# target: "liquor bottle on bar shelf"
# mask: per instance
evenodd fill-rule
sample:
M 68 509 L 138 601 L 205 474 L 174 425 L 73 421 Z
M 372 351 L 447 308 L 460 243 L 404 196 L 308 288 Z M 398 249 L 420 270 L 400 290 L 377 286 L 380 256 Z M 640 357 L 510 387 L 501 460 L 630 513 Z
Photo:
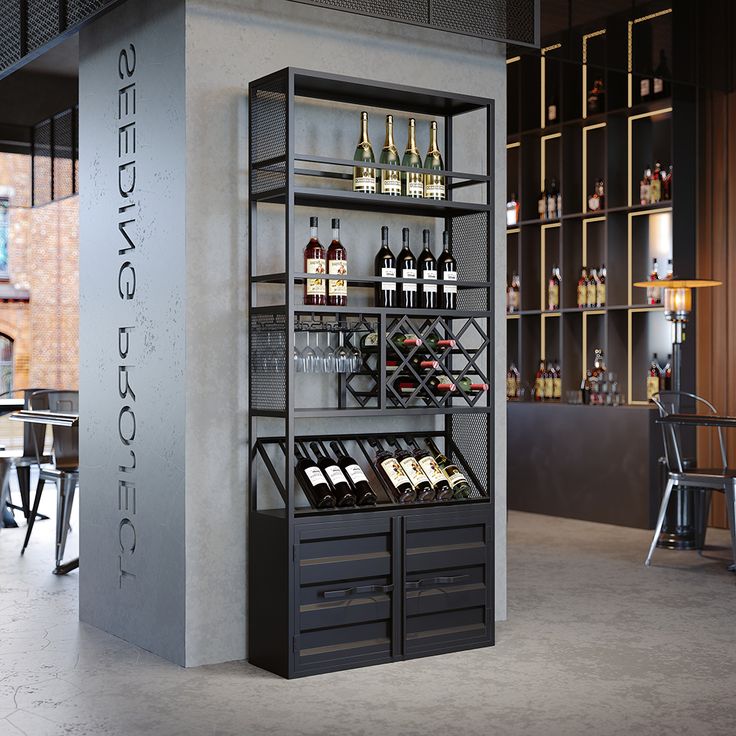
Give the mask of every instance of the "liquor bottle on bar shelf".
M 516 198 L 516 193 L 512 193 L 510 199 L 507 203 L 506 207 L 507 219 L 507 226 L 511 227 L 518 225 L 520 218 L 520 204 Z
M 369 439 L 368 443 L 375 450 L 375 465 L 376 471 L 387 487 L 391 491 L 394 498 L 400 504 L 412 503 L 416 501 L 417 495 L 414 487 L 397 459 L 389 451 L 385 450 L 378 439 Z
M 674 166 L 670 165 L 667 172 L 663 176 L 663 190 L 662 195 L 664 200 L 672 200 L 672 181 L 673 167 Z
M 441 280 L 439 295 L 439 309 L 453 310 L 457 308 L 457 266 L 456 261 L 450 250 L 449 239 L 449 232 L 443 231 L 443 251 L 437 259 L 437 265 L 438 275 Z
M 538 201 L 538 219 L 543 220 L 547 220 L 547 201 L 548 197 L 546 183 L 545 181 L 545 185 L 540 194 Z
M 327 250 L 327 274 L 347 277 L 348 265 L 346 249 L 340 240 L 340 220 L 335 217 L 332 221 L 332 241 Z M 346 277 L 340 279 L 327 279 L 327 303 L 331 306 L 346 306 L 348 286 Z
M 375 258 L 374 265 L 374 276 L 390 279 L 395 279 L 396 275 L 396 259 L 389 246 L 389 228 L 384 225 L 381 229 L 381 246 Z M 388 308 L 397 306 L 396 293 L 397 289 L 395 280 L 381 282 L 376 284 L 375 293 L 375 306 Z
M 330 485 L 320 468 L 297 444 L 293 450 L 296 458 L 295 475 L 311 504 L 316 508 L 333 508 L 336 504 L 336 498 Z
M 422 470 L 431 483 L 435 493 L 435 500 L 442 501 L 450 500 L 453 496 L 453 492 L 448 480 L 440 468 L 432 454 L 419 446 L 414 438 L 410 437 L 404 437 L 404 441 L 411 451 L 415 459 L 419 464 Z
M 447 478 L 453 492 L 454 498 L 469 498 L 472 489 L 468 481 L 456 464 L 452 463 L 448 457 L 440 451 L 432 438 L 425 438 L 425 443 L 432 454 L 439 467 Z
M 443 171 L 444 165 L 437 141 L 437 122 L 433 120 L 430 124 L 430 143 L 424 163 L 424 169 Z M 425 174 L 424 179 L 424 197 L 429 199 L 440 200 L 445 200 L 445 177 L 441 174 Z
M 423 249 L 418 259 L 418 278 L 433 281 L 436 283 L 421 283 L 419 289 L 419 306 L 423 309 L 437 309 L 437 262 L 430 249 L 430 230 L 424 228 L 423 233 Z
M 590 308 L 595 308 L 597 304 L 598 277 L 596 268 L 591 268 L 589 274 L 587 285 L 587 306 Z
M 675 277 L 673 277 L 673 272 L 672 259 L 668 259 L 667 271 L 666 274 L 665 279 L 667 280 L 671 280 Z
M 551 274 L 548 285 L 548 298 L 547 309 L 550 311 L 556 311 L 560 309 L 560 297 L 561 275 L 560 271 L 557 265 L 553 265 Z
M 544 379 L 543 400 L 552 400 L 554 395 L 554 370 L 552 362 L 548 361 L 544 373 Z
M 651 204 L 650 194 L 651 186 L 651 169 L 646 168 L 644 172 L 643 176 L 640 182 L 640 205 Z
M 407 146 L 402 161 L 402 166 L 407 167 L 423 168 L 421 158 L 416 142 L 416 122 L 414 118 L 410 118 L 408 126 L 408 137 Z M 424 177 L 421 173 L 403 172 L 402 177 L 402 193 L 406 196 L 417 198 L 422 198 L 424 195 Z
M 556 96 L 553 96 L 547 106 L 547 124 L 551 125 L 556 123 L 558 118 L 558 105 Z
M 354 459 L 344 451 L 338 442 L 333 441 L 329 444 L 334 453 L 338 465 L 348 480 L 356 499 L 357 505 L 362 506 L 376 505 L 377 497 L 362 469 Z
M 649 67 L 649 71 L 640 78 L 639 85 L 639 93 L 640 101 L 645 102 L 652 98 L 652 78 L 653 74 L 651 70 L 651 64 Z
M 508 313 L 517 313 L 520 309 L 520 279 L 518 273 L 513 272 L 510 284 L 507 288 L 507 297 L 506 304 Z
M 657 161 L 653 170 L 648 167 L 644 170 L 644 173 L 640 183 L 640 205 L 647 205 L 655 204 L 664 201 L 670 200 L 672 196 L 672 178 L 673 168 L 671 164 L 667 170 Z
M 318 238 L 318 217 L 310 217 L 310 239 L 304 250 L 304 270 L 306 274 L 325 274 L 326 268 L 325 251 Z M 304 304 L 312 306 L 325 305 L 327 301 L 325 279 L 321 278 L 306 278 L 304 284 Z
M 588 305 L 588 283 L 587 266 L 583 266 L 581 270 L 581 275 L 578 281 L 577 290 L 577 307 L 580 309 L 585 309 Z
M 355 166 L 353 169 L 353 191 L 369 194 L 376 194 L 376 168 L 365 165 L 375 163 L 375 159 L 373 149 L 368 134 L 368 113 L 364 111 L 361 114 L 361 132 L 354 156 L 354 161 L 364 165 Z
M 653 358 L 648 371 L 646 380 L 647 400 L 648 401 L 661 390 L 663 381 L 662 370 L 658 360 L 657 353 L 653 353 Z
M 412 452 L 402 447 L 396 438 L 387 438 L 387 443 L 395 449 L 394 456 L 399 462 L 406 475 L 410 480 L 417 494 L 416 500 L 419 502 L 429 502 L 434 500 L 436 494 L 434 488 L 414 456 Z
M 386 136 L 380 159 L 381 164 L 393 165 L 398 166 L 400 163 L 400 158 L 394 142 L 393 131 L 393 115 L 386 115 Z M 398 170 L 381 168 L 380 172 L 381 188 L 381 194 L 396 196 L 401 195 L 402 191 L 401 182 L 401 176 Z
M 604 307 L 606 304 L 606 285 L 607 273 L 605 264 L 602 264 L 598 274 L 597 292 L 596 307 Z
M 647 287 L 647 300 L 650 305 L 657 305 L 661 303 L 662 293 L 661 287 Z M 653 258 L 653 263 L 649 278 L 650 281 L 655 281 L 659 280 L 658 264 L 657 257 Z
M 662 98 L 670 96 L 670 82 L 671 74 L 664 49 L 660 50 L 659 64 L 655 70 L 652 82 L 652 98 Z
M 603 80 L 599 79 L 595 79 L 587 100 L 587 110 L 588 114 L 596 114 L 605 111 L 605 92 Z
M 651 175 L 650 194 L 650 203 L 658 203 L 661 199 L 662 192 L 661 179 L 661 166 L 659 162 L 656 162 L 654 169 Z
M 309 445 L 316 459 L 317 465 L 328 480 L 336 499 L 337 507 L 354 506 L 356 502 L 356 498 L 352 491 L 350 484 L 347 478 L 340 467 L 336 464 L 334 460 L 323 453 L 317 442 L 311 442 Z
M 552 177 L 546 199 L 546 219 L 557 219 L 561 217 L 562 213 L 562 196 L 559 190 L 558 184 L 556 179 Z
M 539 402 L 544 401 L 545 391 L 545 384 L 546 370 L 544 358 L 540 358 L 540 363 L 535 376 L 533 394 L 534 392 L 534 401 Z
M 518 399 L 520 394 L 520 375 L 515 363 L 512 362 L 509 367 L 507 373 L 506 392 L 506 396 L 508 400 Z
M 399 287 L 399 306 L 406 308 L 415 308 L 417 305 L 417 286 L 416 282 L 417 274 L 417 264 L 416 259 L 410 248 L 409 241 L 409 237 L 410 233 L 409 228 L 402 228 L 402 248 L 397 257 L 397 275 L 400 280 Z
M 561 366 L 558 359 L 555 359 L 553 367 L 554 372 L 553 379 L 553 391 L 552 400 L 561 401 L 562 389 Z
M 604 183 L 602 177 L 596 180 L 593 193 L 588 197 L 588 211 L 595 212 L 605 208 L 605 196 Z
M 661 389 L 667 391 L 672 390 L 672 370 L 671 363 L 672 355 L 668 354 L 667 358 L 667 362 L 662 372 L 662 376 Z

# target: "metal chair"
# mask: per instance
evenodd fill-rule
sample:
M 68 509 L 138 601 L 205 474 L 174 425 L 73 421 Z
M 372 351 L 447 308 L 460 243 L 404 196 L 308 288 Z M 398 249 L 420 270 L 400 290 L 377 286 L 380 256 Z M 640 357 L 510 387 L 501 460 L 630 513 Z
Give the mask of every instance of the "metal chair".
M 53 463 L 40 463 L 39 480 L 21 554 L 25 551 L 29 541 L 45 484 L 48 481 L 54 482 L 57 487 L 56 549 L 56 568 L 61 568 L 69 527 L 69 522 L 75 493 L 79 480 L 79 437 L 78 426 L 66 427 L 52 425 L 53 443 Z M 52 412 L 69 413 L 79 413 L 79 398 L 78 391 L 67 391 L 45 390 L 31 396 L 31 408 L 39 409 L 38 402 L 47 399 L 46 408 Z
M 645 564 L 649 566 L 659 537 L 671 495 L 675 487 L 682 486 L 697 489 L 708 495 L 702 522 L 707 523 L 707 514 L 712 490 L 725 492 L 729 521 L 733 559 L 736 564 L 736 469 L 728 467 L 728 461 L 722 429 L 717 427 L 722 463 L 721 468 L 699 468 L 685 469 L 683 459 L 680 426 L 672 424 L 661 424 L 668 477 L 667 484 L 660 508 L 656 526 Z M 717 414 L 715 407 L 708 401 L 692 393 L 675 391 L 661 391 L 651 399 L 658 408 L 661 419 L 672 413 L 681 413 L 681 399 L 686 398 L 692 400 L 696 408 L 701 405 L 707 408 L 711 414 Z

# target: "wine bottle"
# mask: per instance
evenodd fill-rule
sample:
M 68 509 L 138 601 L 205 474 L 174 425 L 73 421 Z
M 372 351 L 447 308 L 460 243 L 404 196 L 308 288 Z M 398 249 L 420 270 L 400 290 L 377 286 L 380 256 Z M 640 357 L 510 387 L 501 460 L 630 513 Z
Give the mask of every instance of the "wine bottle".
M 353 170 L 353 191 L 371 194 L 376 194 L 376 168 L 364 165 L 362 166 L 355 166 Z M 354 156 L 354 161 L 364 164 L 368 164 L 375 163 L 373 148 L 369 139 L 368 132 L 368 113 L 364 111 L 361 114 L 361 135 Z
M 418 259 L 418 267 L 419 277 L 426 280 L 437 281 L 437 262 L 430 249 L 430 231 L 427 229 L 423 229 L 423 249 Z M 435 309 L 437 306 L 437 283 L 424 283 L 420 285 L 419 302 L 420 308 L 427 309 Z
M 352 457 L 343 451 L 338 442 L 333 441 L 329 444 L 334 453 L 338 465 L 343 472 L 349 482 L 355 496 L 357 504 L 361 506 L 375 505 L 377 501 L 377 497 L 362 469 Z
M 548 285 L 548 310 L 555 311 L 560 309 L 560 291 L 561 275 L 558 267 L 555 265 L 552 270 Z
M 378 277 L 393 279 L 396 277 L 396 259 L 389 246 L 389 232 L 388 227 L 384 226 L 381 229 L 381 238 L 382 244 L 375 258 L 374 267 L 374 275 Z M 385 281 L 376 284 L 375 293 L 375 304 L 379 307 L 396 307 L 396 281 Z
M 432 454 L 419 446 L 414 438 L 405 436 L 404 440 L 407 445 L 412 451 L 415 458 L 432 485 L 435 492 L 436 500 L 442 501 L 451 499 L 454 494 L 447 478 L 443 473 Z
M 444 169 L 442 157 L 437 142 L 437 121 L 432 121 L 430 125 L 430 141 L 424 164 L 425 169 L 441 171 Z M 424 179 L 424 194 L 425 198 L 437 200 L 441 200 L 445 199 L 445 177 L 440 174 L 425 174 Z
M 432 375 L 425 381 L 420 395 L 426 391 L 439 396 L 454 392 L 458 389 L 452 379 L 445 375 Z M 415 393 L 420 385 L 413 375 L 403 374 L 395 381 L 400 393 L 410 395 Z
M 587 306 L 594 309 L 597 305 L 597 290 L 599 281 L 596 268 L 592 267 L 590 271 L 587 288 Z
M 489 390 L 489 384 L 485 383 L 473 382 L 468 376 L 464 376 L 459 379 L 452 379 L 456 387 L 467 393 L 477 393 Z
M 356 498 L 346 477 L 342 470 L 333 460 L 323 453 L 317 442 L 311 442 L 309 445 L 316 459 L 317 465 L 328 480 L 336 498 L 338 507 L 355 506 Z
M 451 253 L 449 245 L 449 234 L 446 230 L 443 234 L 443 251 L 437 260 L 438 275 L 441 280 L 439 296 L 439 308 L 443 309 L 452 310 L 456 309 L 457 301 L 457 265 L 455 260 Z
M 602 264 L 598 273 L 597 291 L 596 292 L 597 296 L 596 303 L 597 307 L 604 307 L 606 303 L 606 278 L 607 274 L 605 264 Z
M 417 495 L 416 500 L 420 502 L 429 502 L 434 500 L 436 494 L 432 485 L 414 456 L 411 452 L 401 447 L 396 438 L 388 438 L 387 441 L 395 450 L 394 456 L 399 462 L 405 473 L 412 483 Z
M 647 392 L 647 402 L 660 391 L 660 384 L 662 381 L 662 372 L 657 357 L 657 353 L 654 353 L 653 358 L 648 371 L 646 384 Z
M 540 359 L 540 364 L 535 375 L 534 394 L 534 400 L 538 402 L 544 400 L 545 396 L 545 363 L 544 358 Z
M 544 374 L 544 398 L 551 401 L 554 397 L 554 367 L 550 360 L 547 364 Z
M 672 389 L 672 370 L 671 363 L 672 355 L 668 354 L 667 358 L 667 362 L 664 368 L 662 373 L 663 377 L 662 386 L 664 390 L 668 391 Z
M 661 303 L 662 295 L 662 288 L 653 286 L 647 288 L 647 295 L 648 303 L 653 305 Z M 658 263 L 657 258 L 653 258 L 653 264 L 649 279 L 651 281 L 655 281 L 659 280 Z
M 587 307 L 587 288 L 588 284 L 587 267 L 583 266 L 577 288 L 577 305 L 579 309 L 583 309 Z
M 396 458 L 382 447 L 380 440 L 372 439 L 367 441 L 375 451 L 375 463 L 377 472 L 386 485 L 391 491 L 395 501 L 401 504 L 412 503 L 416 501 L 416 491 Z
M 381 152 L 380 163 L 399 166 L 400 162 L 400 158 L 394 142 L 393 131 L 393 115 L 386 115 L 386 134 L 384 146 Z M 380 169 L 381 189 L 381 193 L 389 195 L 401 195 L 401 178 L 399 170 L 389 169 Z
M 416 259 L 409 246 L 409 228 L 402 228 L 402 248 L 397 258 L 397 276 L 401 279 L 399 287 L 399 306 L 406 308 L 415 308 L 417 305 L 417 286 L 416 282 L 417 274 L 417 264 Z
M 553 366 L 554 373 L 553 378 L 553 399 L 559 401 L 561 400 L 562 384 L 561 371 L 561 367 L 558 359 L 555 359 Z
M 310 239 L 304 250 L 304 269 L 306 274 L 324 274 L 326 270 L 325 251 L 318 238 L 318 217 L 310 217 Z M 306 278 L 304 285 L 304 305 L 326 305 L 326 293 L 325 280 L 321 278 Z
M 392 344 L 394 349 L 400 352 L 408 352 L 413 348 L 417 346 L 421 346 L 423 343 L 422 339 L 411 333 L 394 333 L 390 338 Z M 361 350 L 365 352 L 378 352 L 380 343 L 378 332 L 370 332 L 363 335 L 360 342 Z
M 421 168 L 422 164 L 421 157 L 416 142 L 416 122 L 414 118 L 410 118 L 408 126 L 408 137 L 407 146 L 402 161 L 402 166 Z M 406 196 L 420 198 L 424 197 L 424 179 L 421 173 L 403 172 L 402 177 L 402 193 Z
M 336 506 L 336 498 L 330 485 L 319 466 L 296 444 L 294 452 L 296 458 L 295 475 L 311 504 L 316 508 L 331 508 Z
M 453 463 L 440 451 L 432 438 L 426 438 L 425 443 L 432 454 L 436 462 L 447 478 L 455 498 L 468 498 L 471 492 L 471 487 L 467 479 L 461 472 L 457 465 Z
M 520 277 L 515 271 L 512 275 L 511 282 L 507 290 L 507 311 L 510 313 L 517 313 L 520 309 Z
M 432 330 L 423 340 L 423 343 L 427 345 L 435 351 L 435 352 L 456 347 L 456 340 L 448 338 L 442 338 L 437 331 Z
M 340 220 L 335 217 L 332 221 L 332 241 L 327 250 L 327 274 L 347 276 L 348 265 L 346 249 L 340 240 Z M 347 306 L 347 278 L 342 279 L 327 279 L 327 301 L 330 306 Z

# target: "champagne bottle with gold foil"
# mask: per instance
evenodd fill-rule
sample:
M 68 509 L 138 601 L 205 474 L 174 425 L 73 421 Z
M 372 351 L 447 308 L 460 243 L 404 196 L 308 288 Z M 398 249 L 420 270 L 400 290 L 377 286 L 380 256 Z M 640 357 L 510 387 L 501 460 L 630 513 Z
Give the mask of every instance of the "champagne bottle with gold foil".
M 353 170 L 353 191 L 371 194 L 376 194 L 376 169 L 368 164 L 376 163 L 373 150 L 368 134 L 368 115 L 365 111 L 361 113 L 361 135 L 354 156 L 354 160 L 362 165 L 355 166 Z
M 444 171 L 444 165 L 437 141 L 437 121 L 432 121 L 430 125 L 430 141 L 428 150 L 424 164 L 425 169 L 440 171 Z M 438 173 L 424 174 L 424 196 L 429 199 L 442 200 L 446 198 L 445 187 L 445 176 Z
M 399 154 L 394 142 L 393 129 L 393 115 L 386 115 L 386 134 L 384 146 L 381 152 L 380 163 L 399 166 L 400 161 Z M 401 178 L 399 170 L 387 169 L 380 169 L 381 191 L 382 194 L 393 195 L 401 195 Z
M 402 166 L 421 168 L 422 164 L 421 157 L 416 142 L 416 122 L 414 118 L 410 118 L 409 122 L 407 146 L 402 161 Z M 424 178 L 422 174 L 409 172 L 402 172 L 402 195 L 421 199 L 424 195 Z

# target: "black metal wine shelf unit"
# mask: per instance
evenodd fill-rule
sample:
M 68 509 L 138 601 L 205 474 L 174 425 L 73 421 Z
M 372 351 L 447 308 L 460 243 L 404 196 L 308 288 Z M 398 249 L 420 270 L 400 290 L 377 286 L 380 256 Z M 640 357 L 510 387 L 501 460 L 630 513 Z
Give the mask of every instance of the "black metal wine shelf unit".
M 494 100 L 287 68 L 249 84 L 249 661 L 286 678 L 493 644 L 493 319 L 492 282 L 494 171 Z M 416 218 L 447 230 L 457 267 L 457 310 L 371 307 L 368 302 L 381 277 L 349 271 L 349 289 L 361 306 L 309 306 L 302 304 L 302 238 L 295 233 L 296 208 L 322 208 Z M 299 115 L 320 109 L 321 120 L 330 114 L 322 99 L 359 111 L 362 107 L 436 117 L 443 131 L 447 199 L 433 200 L 352 192 L 352 159 L 296 151 Z M 430 436 L 470 482 L 469 496 L 440 502 L 398 505 L 373 468 L 368 440 L 410 436 L 420 440 Z M 361 463 L 379 500 L 373 507 L 314 509 L 295 480 L 295 444 L 315 441 L 325 450 L 333 440 Z M 341 347 L 360 355 L 349 371 L 311 376 L 298 372 L 296 338 L 304 334 L 339 333 Z M 476 174 L 452 169 L 454 137 L 468 136 L 466 147 L 480 152 Z M 431 375 L 453 375 L 457 390 L 445 393 L 431 390 Z M 424 344 L 396 348 L 404 334 L 418 335 Z M 274 245 L 273 225 L 283 229 L 283 251 Z M 377 335 L 370 350 L 359 348 L 369 332 Z M 419 370 L 418 363 L 429 360 L 434 370 Z

